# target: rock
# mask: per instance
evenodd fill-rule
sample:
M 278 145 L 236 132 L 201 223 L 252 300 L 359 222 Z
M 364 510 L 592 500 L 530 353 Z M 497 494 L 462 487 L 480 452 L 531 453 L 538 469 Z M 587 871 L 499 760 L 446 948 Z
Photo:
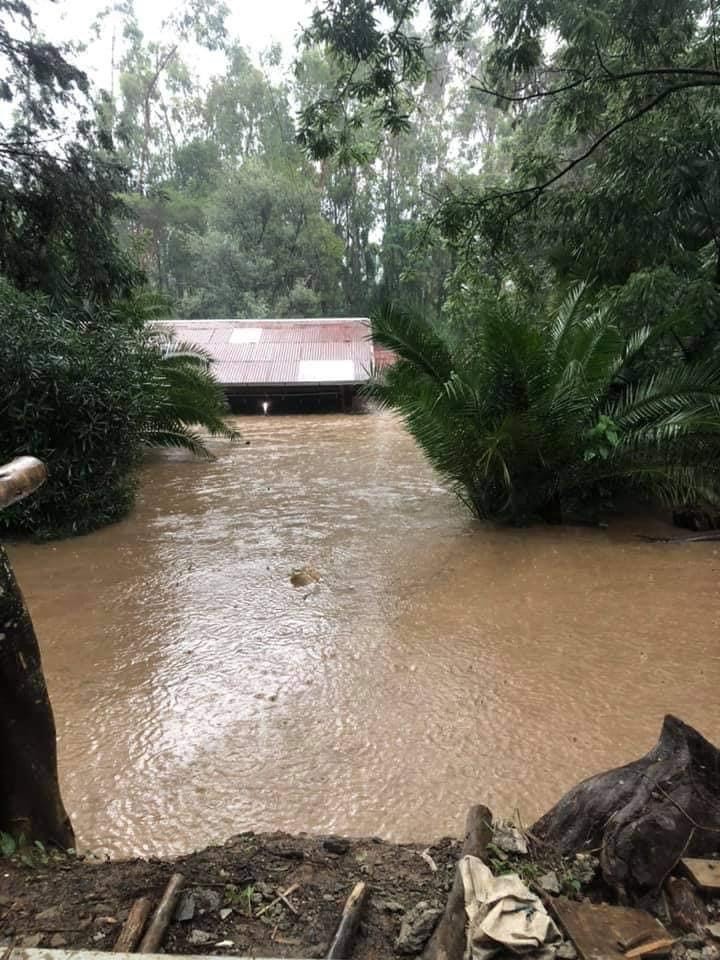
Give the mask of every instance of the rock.
M 576 960 L 577 956 L 577 951 L 573 943 L 569 941 L 565 941 L 557 948 L 556 955 L 557 960 Z
M 114 914 L 114 908 L 112 905 L 105 902 L 98 902 L 93 905 L 91 909 L 91 914 L 94 916 L 108 916 Z
M 705 941 L 701 936 L 693 932 L 691 932 L 684 935 L 681 940 L 686 947 L 702 947 Z
M 219 915 L 221 920 L 225 920 L 233 913 L 232 908 L 224 908 L 219 911 Z
M 539 878 L 538 883 L 543 890 L 554 895 L 559 895 L 561 891 L 559 880 L 555 871 L 550 871 Z M 566 958 L 566 960 L 571 960 L 571 958 Z
M 333 854 L 342 855 L 346 854 L 350 848 L 350 844 L 347 839 L 339 837 L 328 837 L 323 840 L 322 845 L 325 850 Z
M 256 893 L 258 893 L 263 897 L 267 897 L 273 900 L 275 895 L 272 885 L 262 881 L 260 881 L 255 884 L 254 889 Z
M 67 941 L 63 935 L 56 933 L 51 937 L 50 942 L 50 948 L 58 948 L 63 947 L 67 945 Z
M 699 949 L 688 949 L 686 953 L 687 960 L 702 960 L 702 951 Z
M 720 940 L 720 923 L 716 922 L 715 923 L 709 924 L 705 928 L 712 938 Z
M 59 919 L 61 914 L 61 906 L 55 905 L 44 910 L 36 916 L 36 920 L 40 922 L 53 921 Z
M 420 953 L 433 931 L 443 913 L 443 910 L 433 907 L 426 901 L 421 901 L 413 908 L 407 912 L 403 918 L 400 931 L 395 943 L 396 952 L 404 954 L 415 954 Z
M 715 944 L 708 944 L 701 949 L 702 960 L 720 960 L 720 948 Z
M 219 942 L 215 943 L 215 948 L 230 948 L 234 946 L 234 941 L 230 940 L 224 940 Z
M 402 904 L 395 900 L 382 900 L 377 905 L 380 910 L 392 913 L 402 913 L 406 911 Z
M 197 929 L 193 929 L 188 938 L 188 942 L 194 945 L 203 945 L 212 941 L 214 937 L 210 933 Z
M 573 870 L 574 876 L 579 880 L 581 884 L 588 884 L 592 882 L 595 877 L 600 865 L 599 859 L 590 854 L 584 853 L 578 853 L 575 858 L 575 866 Z
M 500 821 L 494 825 L 492 844 L 505 853 L 515 853 L 523 855 L 527 854 L 528 850 L 527 843 L 525 837 L 516 827 L 511 824 Z
M 39 947 L 43 938 L 42 933 L 34 933 L 36 934 L 27 935 L 22 938 L 19 943 L 19 946 L 23 948 L 30 948 L 30 949 Z
M 174 919 L 179 922 L 183 922 L 191 920 L 195 913 L 195 900 L 192 892 L 186 891 L 181 896 L 175 911 Z
M 322 894 L 322 899 L 326 902 L 335 902 L 336 898 L 331 894 Z
M 105 939 L 105 933 L 101 932 L 97 932 L 97 933 L 93 935 L 92 940 L 95 942 L 99 942 Z
M 199 888 L 194 891 L 194 897 L 196 905 L 200 910 L 211 911 L 216 911 L 221 907 L 222 901 L 221 894 L 214 890 L 206 888 Z

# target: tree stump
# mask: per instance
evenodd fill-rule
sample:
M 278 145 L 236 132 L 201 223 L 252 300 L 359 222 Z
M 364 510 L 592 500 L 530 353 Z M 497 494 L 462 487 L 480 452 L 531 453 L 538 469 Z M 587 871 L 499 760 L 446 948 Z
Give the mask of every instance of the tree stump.
M 659 740 L 647 755 L 627 765 L 593 776 L 574 787 L 531 828 L 531 834 L 566 855 L 589 850 L 599 850 L 603 878 L 622 895 L 638 900 L 657 893 L 681 856 L 706 856 L 720 851 L 720 752 L 697 731 L 677 718 L 669 715 L 664 720 Z
M 0 830 L 10 834 L 57 845 L 65 849 L 74 847 L 74 833 L 61 799 L 58 779 L 55 724 L 44 677 L 39 648 L 33 625 L 4 548 L 0 547 Z

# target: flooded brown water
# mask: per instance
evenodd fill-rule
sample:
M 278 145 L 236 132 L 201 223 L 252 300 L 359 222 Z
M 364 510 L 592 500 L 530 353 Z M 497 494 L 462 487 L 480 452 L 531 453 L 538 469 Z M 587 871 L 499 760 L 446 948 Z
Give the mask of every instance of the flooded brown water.
M 460 831 L 467 805 L 481 800 L 500 812 L 533 818 L 581 777 L 640 755 L 655 741 L 664 712 L 675 712 L 720 742 L 719 547 L 712 543 L 672 546 L 642 543 L 633 536 L 640 524 L 627 521 L 604 532 L 586 529 L 494 530 L 473 522 L 438 481 L 400 425 L 386 415 L 242 419 L 238 424 L 252 445 L 220 448 L 220 459 L 210 465 L 172 457 L 153 461 L 144 471 L 140 501 L 131 519 L 87 537 L 55 544 L 15 546 L 11 553 L 39 632 L 57 723 L 64 795 L 83 846 L 117 855 L 183 852 L 247 829 L 343 832 L 418 841 Z M 289 573 L 307 563 L 323 574 L 317 590 L 292 589 Z

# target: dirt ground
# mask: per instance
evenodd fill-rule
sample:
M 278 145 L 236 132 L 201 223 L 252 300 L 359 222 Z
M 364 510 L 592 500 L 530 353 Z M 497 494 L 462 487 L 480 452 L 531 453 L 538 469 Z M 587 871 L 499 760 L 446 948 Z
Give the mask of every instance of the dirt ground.
M 133 901 L 144 895 L 158 901 L 173 871 L 184 874 L 186 895 L 179 907 L 189 918 L 172 922 L 164 942 L 164 952 L 175 954 L 250 954 L 260 957 L 322 957 L 327 953 L 347 897 L 358 880 L 366 880 L 372 892 L 353 956 L 358 960 L 373 960 L 392 957 L 402 914 L 422 900 L 443 908 L 461 846 L 458 840 L 444 839 L 426 849 L 437 867 L 435 873 L 422 855 L 423 845 L 396 845 L 376 839 L 349 840 L 341 838 L 246 833 L 214 847 L 172 861 L 142 860 L 96 862 L 68 858 L 56 861 L 39 853 L 32 864 L 0 859 L 0 942 L 22 946 L 60 947 L 111 950 Z M 259 914 L 282 892 L 296 883 L 298 887 L 288 898 L 295 912 L 281 900 Z

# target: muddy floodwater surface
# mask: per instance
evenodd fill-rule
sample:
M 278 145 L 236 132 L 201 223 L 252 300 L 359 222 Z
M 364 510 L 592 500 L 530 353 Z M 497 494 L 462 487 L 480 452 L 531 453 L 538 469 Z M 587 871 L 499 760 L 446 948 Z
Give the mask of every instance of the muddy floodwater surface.
M 401 425 L 387 415 L 241 418 L 237 424 L 251 445 L 218 446 L 219 459 L 210 465 L 173 456 L 155 458 L 144 468 L 138 505 L 130 519 L 92 535 L 49 545 L 18 544 L 10 551 L 39 635 L 57 724 L 62 788 L 82 846 L 114 855 L 180 853 L 248 829 L 334 832 L 418 841 L 460 831 L 468 804 L 479 801 L 529 822 L 581 777 L 641 755 L 655 742 L 664 713 L 674 712 L 720 742 L 719 547 L 711 542 L 683 546 L 641 543 L 633 534 L 648 525 L 625 518 L 605 531 L 577 528 L 493 529 L 473 521 L 442 485 Z M 289 583 L 292 569 L 311 564 L 323 577 L 319 585 L 296 589 Z

